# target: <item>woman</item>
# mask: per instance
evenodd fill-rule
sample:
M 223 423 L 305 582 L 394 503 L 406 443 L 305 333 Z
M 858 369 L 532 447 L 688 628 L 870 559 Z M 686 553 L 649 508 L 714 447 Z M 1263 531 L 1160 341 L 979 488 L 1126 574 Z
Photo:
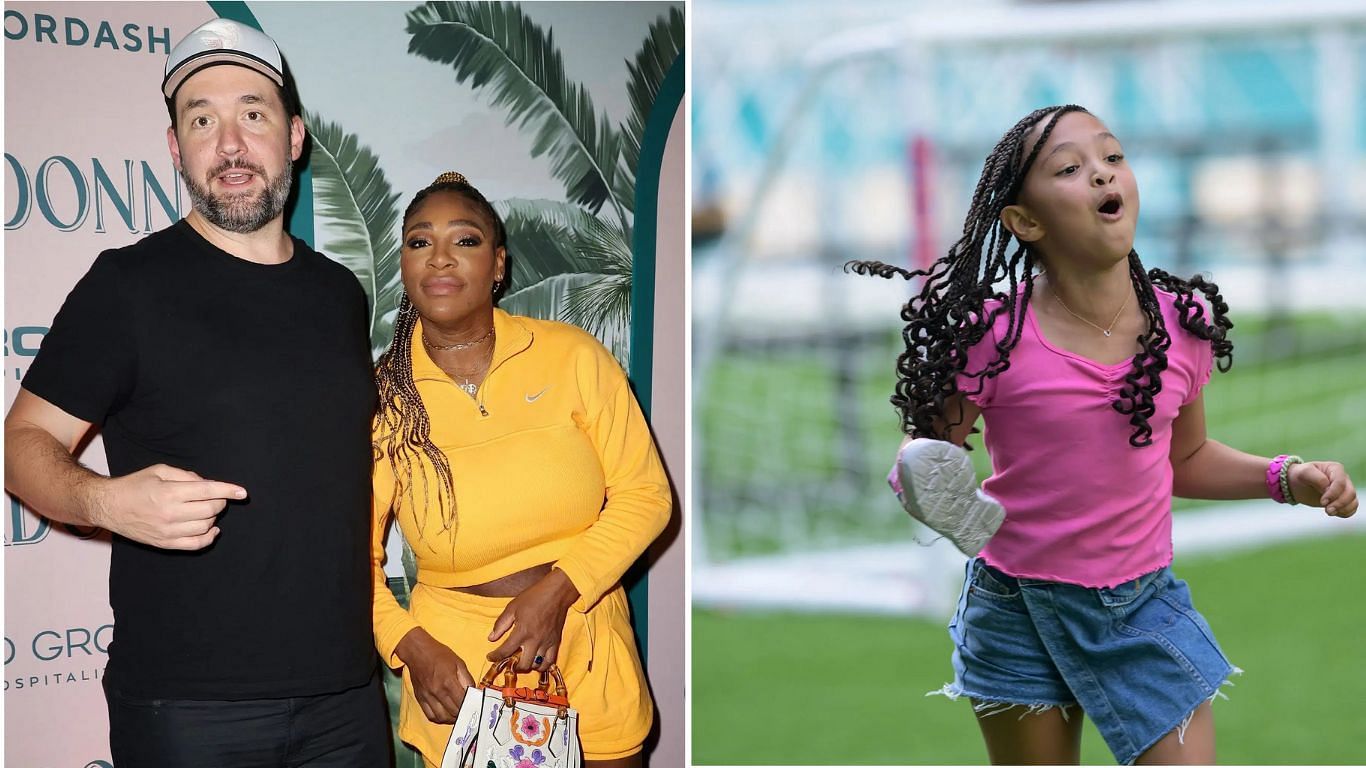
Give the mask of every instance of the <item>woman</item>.
M 647 426 L 619 364 L 595 338 L 574 326 L 507 314 L 493 303 L 506 278 L 505 231 L 493 207 L 462 175 L 448 172 L 417 194 L 404 216 L 400 269 L 405 291 L 395 324 L 395 340 L 376 368 L 380 402 L 375 431 L 374 504 L 375 634 L 380 653 L 392 667 L 404 669 L 399 735 L 433 765 L 439 762 L 467 688 L 494 662 L 518 654 L 518 671 L 561 669 L 579 717 L 579 735 L 587 767 L 641 766 L 640 749 L 654 716 L 619 579 L 666 524 L 672 504 L 668 484 Z M 384 584 L 382 540 L 392 513 L 417 559 L 418 574 L 409 612 L 402 610 Z

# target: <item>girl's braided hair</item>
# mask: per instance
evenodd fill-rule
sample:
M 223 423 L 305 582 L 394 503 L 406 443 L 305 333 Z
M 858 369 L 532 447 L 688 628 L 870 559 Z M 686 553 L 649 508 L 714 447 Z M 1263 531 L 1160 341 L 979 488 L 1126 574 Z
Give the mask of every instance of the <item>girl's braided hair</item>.
M 451 471 L 447 456 L 430 440 L 431 424 L 414 381 L 411 344 L 420 313 L 404 291 L 394 323 L 394 340 L 376 363 L 375 376 L 379 399 L 372 450 L 375 461 L 386 456 L 395 475 L 404 486 L 414 510 L 423 512 L 416 516 L 420 530 L 426 521 L 426 513 L 431 501 L 425 473 L 422 466 L 424 460 L 432 465 L 438 478 L 436 506 L 443 529 L 449 531 L 456 526 L 456 509 Z M 405 225 L 424 199 L 436 192 L 451 192 L 461 195 L 478 209 L 492 224 L 491 243 L 494 249 L 505 246 L 506 232 L 502 219 L 486 198 L 459 173 L 445 172 L 430 185 L 417 193 L 405 211 L 403 221 Z M 423 504 L 417 506 L 413 492 L 419 475 L 423 483 Z
M 1019 240 L 1010 255 L 1006 253 L 1013 235 L 999 219 L 1004 207 L 1015 204 L 1025 178 L 1061 115 L 1088 111 L 1077 105 L 1039 108 L 1022 119 L 1004 135 L 987 158 L 975 190 L 960 239 L 928 269 L 913 271 L 875 261 L 850 261 L 845 270 L 880 277 L 925 278 L 921 291 L 902 308 L 906 351 L 897 358 L 898 380 L 891 401 L 900 413 L 903 431 L 911 436 L 947 439 L 949 431 L 962 422 L 963 414 L 945 414 L 945 402 L 959 392 L 958 374 L 976 381 L 968 395 L 980 394 L 983 381 L 1008 369 L 1010 353 L 1018 342 L 1033 288 L 1037 258 L 1029 244 Z M 1226 372 L 1232 365 L 1232 342 L 1225 337 L 1232 324 L 1227 317 L 1228 308 L 1215 285 L 1197 275 L 1186 282 L 1160 269 L 1145 271 L 1136 251 L 1129 251 L 1129 273 L 1149 325 L 1113 409 L 1127 416 L 1133 430 L 1128 441 L 1136 448 L 1152 444 L 1149 417 L 1153 415 L 1171 341 L 1154 290 L 1154 285 L 1174 294 L 1181 327 L 1211 344 L 1220 371 Z M 979 371 L 965 371 L 968 350 L 980 342 L 1001 314 L 1008 315 L 1005 332 L 995 345 L 998 356 Z M 1030 131 L 1046 119 L 1038 139 L 1026 156 L 1025 149 Z M 1206 319 L 1204 307 L 1193 295 L 1199 289 L 1212 310 L 1212 323 Z M 1009 289 L 999 293 L 992 287 L 1008 279 Z M 1001 303 L 989 313 L 984 306 L 989 298 Z

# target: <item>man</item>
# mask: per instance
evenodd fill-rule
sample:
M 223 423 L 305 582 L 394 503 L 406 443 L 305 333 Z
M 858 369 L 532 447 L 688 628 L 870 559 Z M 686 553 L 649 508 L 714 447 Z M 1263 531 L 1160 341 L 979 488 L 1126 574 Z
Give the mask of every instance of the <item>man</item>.
M 374 404 L 365 297 L 353 274 L 284 232 L 283 209 L 306 134 L 276 44 L 258 30 L 217 19 L 196 29 L 170 52 L 163 89 L 172 123 L 166 134 L 171 156 L 190 192 L 193 210 L 183 220 L 130 246 L 102 253 L 68 295 L 5 421 L 5 487 L 51 520 L 108 529 L 113 535 L 109 586 L 116 631 L 104 680 L 114 763 L 119 766 L 381 766 L 389 764 L 387 721 L 372 647 L 369 554 L 370 422 Z M 94 424 L 102 428 L 111 477 L 98 476 L 71 456 Z

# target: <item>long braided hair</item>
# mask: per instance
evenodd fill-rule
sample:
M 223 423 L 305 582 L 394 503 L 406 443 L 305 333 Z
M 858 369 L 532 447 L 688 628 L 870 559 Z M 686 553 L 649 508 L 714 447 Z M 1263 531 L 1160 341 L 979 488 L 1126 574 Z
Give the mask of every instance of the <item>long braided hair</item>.
M 394 337 L 390 347 L 379 358 L 374 372 L 379 398 L 372 451 L 375 460 L 386 457 L 400 483 L 404 485 L 415 514 L 420 531 L 424 528 L 431 495 L 423 465 L 424 461 L 432 466 L 439 481 L 436 490 L 437 508 L 443 531 L 451 531 L 456 525 L 456 509 L 452 476 L 448 459 L 432 441 L 430 420 L 414 381 L 411 343 L 419 318 L 419 312 L 405 291 L 401 297 L 394 325 Z M 506 234 L 504 223 L 489 201 L 459 173 L 446 172 L 414 196 L 403 217 L 404 227 L 426 197 L 437 192 L 452 192 L 464 198 L 493 224 L 492 245 L 494 250 L 505 246 Z M 417 506 L 413 488 L 419 475 L 423 479 L 423 505 Z M 501 286 L 495 285 L 495 298 L 506 285 L 506 278 Z
M 928 269 L 913 271 L 875 261 L 850 261 L 845 270 L 880 277 L 925 278 L 921 291 L 902 308 L 904 351 L 895 363 L 898 379 L 891 401 L 900 413 L 903 432 L 912 436 L 946 439 L 951 428 L 962 423 L 963 413 L 946 414 L 946 401 L 959 392 L 958 374 L 975 381 L 964 394 L 979 395 L 984 381 L 1008 369 L 1010 353 L 1018 343 L 1032 292 L 1038 258 L 1029 244 L 1015 237 L 999 219 L 1003 208 L 1016 202 L 1026 176 L 1061 115 L 1088 111 L 1078 105 L 1039 108 L 1022 119 L 1004 135 L 987 158 L 975 190 L 960 239 Z M 1133 429 L 1128 440 L 1134 448 L 1152 445 L 1150 419 L 1153 414 L 1171 342 L 1153 286 L 1173 293 L 1181 327 L 1210 343 L 1221 373 L 1232 366 L 1232 343 L 1226 335 L 1232 324 L 1227 317 L 1228 308 L 1215 285 L 1197 275 L 1187 282 L 1159 269 L 1145 270 L 1135 250 L 1128 254 L 1129 273 L 1148 326 L 1113 408 L 1127 417 Z M 998 356 L 979 371 L 965 371 L 968 350 L 980 342 L 1000 315 L 1007 315 L 1006 332 L 994 343 Z M 1041 122 L 1045 123 L 1030 152 L 1025 153 L 1029 133 Z M 1193 291 L 1200 290 L 1213 312 L 1210 321 Z M 1008 279 L 1009 290 L 997 293 L 992 286 Z M 1001 303 L 989 312 L 984 305 L 989 298 Z M 1007 255 L 1012 238 L 1017 246 Z

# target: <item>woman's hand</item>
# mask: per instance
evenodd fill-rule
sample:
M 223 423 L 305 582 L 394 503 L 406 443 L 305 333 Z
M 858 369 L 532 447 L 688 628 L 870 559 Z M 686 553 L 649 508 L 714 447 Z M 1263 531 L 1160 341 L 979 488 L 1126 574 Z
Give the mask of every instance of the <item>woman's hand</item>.
M 452 650 L 432 637 L 425 629 L 419 627 L 408 632 L 396 646 L 395 653 L 408 669 L 417 701 L 428 720 L 434 723 L 454 724 L 461 707 L 467 687 L 475 686 L 475 682 L 465 662 Z
M 499 661 L 520 651 L 520 656 L 515 666 L 517 672 L 548 671 L 556 660 L 568 610 L 579 597 L 578 591 L 563 571 L 555 568 L 511 601 L 496 620 L 488 639 L 493 642 L 506 635 L 504 641 L 486 657 L 491 661 Z M 534 659 L 538 656 L 542 658 L 539 664 Z
M 1345 518 L 1350 517 L 1357 511 L 1358 501 L 1355 488 L 1343 465 L 1337 462 L 1315 461 L 1291 465 L 1289 479 L 1294 500 L 1302 504 L 1324 508 L 1327 514 Z

